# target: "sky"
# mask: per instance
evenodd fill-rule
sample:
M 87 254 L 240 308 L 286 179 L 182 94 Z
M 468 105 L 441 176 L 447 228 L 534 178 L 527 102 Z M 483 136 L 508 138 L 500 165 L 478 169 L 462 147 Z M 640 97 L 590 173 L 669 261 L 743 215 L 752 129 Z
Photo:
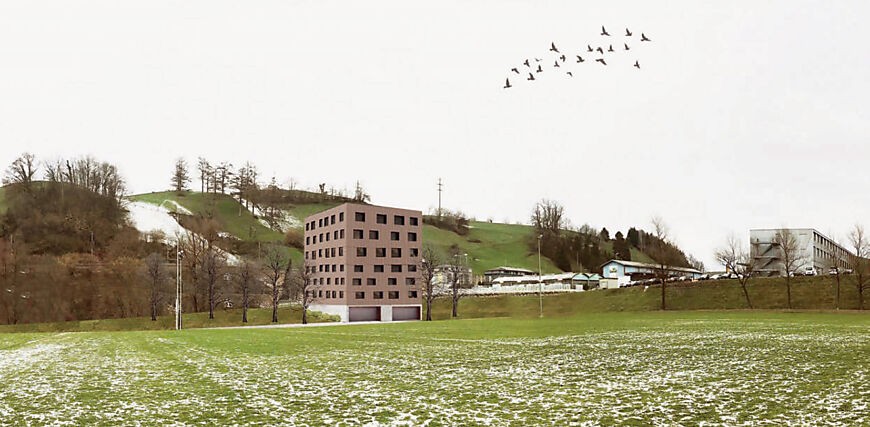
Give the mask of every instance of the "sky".
M 652 216 L 660 216 L 669 226 L 673 241 L 715 270 L 713 254 L 731 232 L 747 242 L 749 228 L 812 227 L 842 241 L 856 221 L 870 227 L 870 108 L 870 58 L 864 46 L 870 38 L 870 1 L 621 1 L 601 2 L 553 1 L 366 1 L 0 1 L 0 165 L 8 165 L 24 150 L 46 159 L 90 154 L 119 166 L 132 193 L 166 190 L 175 158 L 256 163 L 262 176 L 313 188 L 319 181 L 350 190 L 358 179 L 371 194 L 374 203 L 428 211 L 437 205 L 437 179 L 444 180 L 443 205 L 483 220 L 526 222 L 535 203 L 545 197 L 562 203 L 572 225 L 606 226 L 611 233 L 634 226 L 649 229 Z M 533 83 L 509 71 L 527 58 L 541 58 L 544 70 Z M 614 44 L 607 66 L 595 63 L 584 47 Z M 550 42 L 570 55 L 566 67 L 554 68 Z M 584 55 L 588 62 L 571 63 L 574 54 Z M 603 24 L 613 36 L 599 36 Z M 640 31 L 653 41 L 638 42 Z M 618 50 L 628 40 L 631 51 Z M 636 35 L 624 38 L 626 26 Z M 506 78 L 514 87 L 502 89 Z

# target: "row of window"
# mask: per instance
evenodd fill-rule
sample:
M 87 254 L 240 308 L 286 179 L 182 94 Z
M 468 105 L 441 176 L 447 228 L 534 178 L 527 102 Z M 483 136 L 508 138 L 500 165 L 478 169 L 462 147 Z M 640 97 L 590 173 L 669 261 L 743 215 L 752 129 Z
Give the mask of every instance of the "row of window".
M 317 227 L 322 227 L 336 224 L 336 215 L 334 214 L 328 217 L 323 217 L 316 221 L 313 220 L 305 224 L 305 231 L 313 230 L 316 228 L 315 223 Z M 344 213 L 340 212 L 338 215 L 338 222 L 344 222 Z
M 405 277 L 405 285 L 412 286 L 416 285 L 416 279 L 413 277 Z M 377 286 L 377 278 L 366 278 L 366 286 Z M 394 286 L 398 284 L 398 279 L 392 277 L 387 279 L 387 285 Z M 362 286 L 362 278 L 352 278 L 352 286 Z
M 311 285 L 345 285 L 345 278 L 341 277 L 332 278 L 328 277 L 324 278 L 323 277 L 319 278 L 309 279 L 312 280 L 308 283 Z
M 344 213 L 340 212 L 337 217 L 335 214 L 305 223 L 305 230 L 308 231 L 314 230 L 317 228 L 336 224 L 336 218 L 339 223 L 344 221 Z M 406 217 L 402 215 L 393 215 L 393 224 L 404 226 Z M 387 224 L 388 215 L 384 214 L 376 214 L 376 224 Z M 366 222 L 366 216 L 365 212 L 355 212 L 354 218 L 356 222 Z M 419 217 L 413 217 L 408 217 L 408 223 L 412 226 L 419 226 Z
M 309 296 L 313 298 L 332 299 L 344 299 L 344 291 L 328 291 L 319 290 L 317 291 L 310 291 Z M 384 291 L 372 291 L 372 299 L 384 299 Z M 387 294 L 388 299 L 399 299 L 400 291 L 388 291 Z M 366 292 L 362 291 L 354 292 L 354 299 L 366 299 Z M 418 291 L 408 291 L 408 298 L 414 299 L 418 298 Z
M 364 239 L 364 230 L 360 229 L 353 229 L 353 239 Z M 369 240 L 379 240 L 380 234 L 378 230 L 369 230 L 368 236 Z M 400 241 L 400 232 L 396 231 L 390 231 L 390 241 Z M 407 240 L 413 242 L 417 241 L 417 232 L 407 232 Z
M 324 248 L 316 250 L 309 251 L 305 251 L 305 259 L 309 259 L 309 253 L 311 260 L 315 260 L 318 258 L 333 258 L 337 256 L 344 256 L 344 247 L 339 247 L 337 248 Z
M 344 272 L 345 270 L 344 264 L 320 264 L 316 266 L 305 266 L 306 272 L 309 273 L 315 273 Z M 399 273 L 403 272 L 403 265 L 399 264 L 391 264 L 390 273 Z M 373 265 L 373 273 L 385 273 L 385 265 L 381 264 L 379 265 Z M 364 273 L 364 265 L 353 265 L 353 273 Z M 417 265 L 413 264 L 407 264 L 407 272 L 417 272 Z
M 344 247 L 340 247 L 336 248 L 325 248 L 309 251 L 305 251 L 304 255 L 304 259 L 309 260 L 315 260 L 319 258 L 332 258 L 344 256 Z M 390 248 L 390 258 L 402 258 L 402 248 Z M 383 258 L 387 257 L 387 248 L 375 248 L 375 257 L 379 258 Z M 356 247 L 356 257 L 366 257 L 369 255 L 366 247 Z M 410 258 L 419 256 L 419 248 L 410 248 L 409 253 Z
M 335 240 L 343 239 L 345 236 L 344 228 L 339 230 L 335 230 L 331 233 L 327 232 L 325 233 L 321 233 L 318 235 L 306 236 L 305 241 L 305 245 L 326 242 L 330 242 L 330 237 L 332 234 L 332 239 Z

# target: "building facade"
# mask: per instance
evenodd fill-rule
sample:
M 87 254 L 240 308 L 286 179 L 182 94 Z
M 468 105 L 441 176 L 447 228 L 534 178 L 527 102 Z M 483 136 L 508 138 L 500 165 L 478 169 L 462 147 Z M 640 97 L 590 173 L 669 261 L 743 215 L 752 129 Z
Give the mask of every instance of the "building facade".
M 612 260 L 602 265 L 602 272 L 601 277 L 604 279 L 616 279 L 618 286 L 623 286 L 633 281 L 643 279 L 653 278 L 659 266 L 655 264 L 642 263 L 634 261 Z M 702 272 L 696 269 L 684 267 L 668 266 L 665 268 L 670 276 L 679 277 L 687 277 L 692 280 L 697 279 L 702 275 Z
M 537 275 L 537 273 L 528 269 L 503 266 L 484 271 L 484 284 L 491 284 L 496 279 L 502 277 L 507 277 L 530 276 Z
M 851 253 L 833 240 L 814 229 L 806 228 L 802 229 L 750 229 L 750 252 L 755 264 L 754 273 L 763 276 L 784 276 L 786 272 L 782 257 L 782 249 L 775 241 L 776 233 L 780 230 L 793 234 L 797 243 L 797 250 L 795 256 L 795 274 L 820 274 L 828 271 L 833 267 L 844 269 L 851 268 L 850 257 Z
M 340 316 L 342 322 L 371 321 L 420 320 L 422 307 L 419 268 L 422 244 L 422 212 L 418 211 L 378 206 L 347 203 L 307 217 L 305 223 L 304 261 L 314 295 L 310 309 Z

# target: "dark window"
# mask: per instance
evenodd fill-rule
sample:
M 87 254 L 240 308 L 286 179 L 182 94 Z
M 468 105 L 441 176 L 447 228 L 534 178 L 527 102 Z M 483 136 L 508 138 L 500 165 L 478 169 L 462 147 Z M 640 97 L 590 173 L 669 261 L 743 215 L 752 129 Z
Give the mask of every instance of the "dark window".
M 338 250 L 338 256 L 344 256 L 344 254 L 343 247 L 339 247 Z
M 364 247 L 357 247 L 356 250 L 356 255 L 359 257 L 365 257 L 367 253 L 366 248 Z
M 399 297 L 399 292 L 397 291 L 389 291 L 388 294 L 388 298 L 391 299 L 398 299 Z
M 329 285 L 331 285 L 331 278 L 327 278 L 326 280 L 326 284 Z
M 318 227 L 322 227 L 323 225 L 323 221 L 321 217 L 319 220 L 318 218 Z
M 413 286 L 416 284 L 415 280 L 416 279 L 412 277 L 408 277 L 405 281 L 407 286 Z
M 383 299 L 383 291 L 376 291 L 374 292 L 373 293 L 373 299 Z
M 365 299 L 365 292 L 355 292 L 355 299 Z
M 320 233 L 318 236 L 318 240 L 319 242 L 323 242 L 324 241 L 323 238 L 323 233 Z
M 363 212 L 355 212 L 355 221 L 360 222 L 365 222 L 365 213 Z
M 309 231 L 310 227 L 310 225 L 311 224 L 307 223 L 305 225 L 305 230 L 308 231 Z
M 391 272 L 402 272 L 402 265 L 400 264 L 395 264 L 391 265 Z
M 336 222 L 336 217 L 333 213 L 330 218 L 330 222 L 331 224 L 335 224 Z
M 377 283 L 375 278 L 367 278 L 366 283 L 369 286 L 376 286 L 377 284 Z
M 376 222 L 379 224 L 387 224 L 387 215 L 385 214 L 377 214 L 376 217 Z
M 376 248 L 376 257 L 386 257 L 386 248 Z
M 339 298 L 344 298 L 344 291 L 339 291 Z
M 409 217 L 410 225 L 413 226 L 417 226 L 419 225 L 417 217 Z
M 414 264 L 409 264 L 407 267 L 407 271 L 410 272 L 416 272 L 417 270 L 417 266 Z
M 394 231 L 390 233 L 390 239 L 393 241 L 399 241 L 400 239 L 400 233 L 395 231 Z
M 344 214 L 345 213 L 341 212 L 339 214 L 339 222 L 343 222 L 344 220 Z
M 391 248 L 391 257 L 396 258 L 400 257 L 402 256 L 402 252 L 401 248 Z
M 311 258 L 312 260 L 316 260 L 317 258 L 316 254 L 317 255 L 315 251 L 311 251 Z
M 398 279 L 390 277 L 392 278 L 388 278 L 388 285 L 397 285 L 397 280 Z
M 342 230 L 339 230 L 340 238 L 344 239 L 344 229 L 340 229 Z
M 323 249 L 318 249 L 318 257 L 323 257 Z
M 310 244 L 310 236 L 306 236 L 305 240 L 305 244 L 308 245 Z
M 336 229 L 333 233 L 333 239 L 336 240 L 340 237 L 337 236 L 339 235 L 339 231 L 337 230 Z
M 330 241 L 330 233 L 327 232 L 325 236 L 325 239 L 327 242 Z
M 337 267 L 335 263 L 334 265 L 333 263 L 331 271 L 334 272 L 338 271 L 337 270 Z
M 364 234 L 362 229 L 354 229 L 353 232 L 353 239 L 363 239 L 363 236 Z
M 374 272 L 377 273 L 383 273 L 384 271 L 384 265 L 374 265 Z
M 363 265 L 354 265 L 354 272 L 364 272 L 364 268 Z
M 323 295 L 323 291 L 321 290 L 319 291 L 318 292 L 318 297 L 322 297 Z
M 352 285 L 355 286 L 361 286 L 362 282 L 362 279 L 360 278 L 353 278 L 352 281 Z
M 336 255 L 335 256 L 336 251 L 336 248 L 331 248 L 330 251 L 330 257 L 335 257 Z
M 409 298 L 415 299 L 418 298 L 418 291 L 409 291 L 408 294 Z
M 345 270 L 344 264 L 340 264 L 339 266 L 339 270 L 340 272 L 344 272 Z
M 417 257 L 419 253 L 419 252 L 418 248 L 411 248 L 410 251 L 410 256 L 413 257 Z
M 309 259 L 309 252 L 307 251 L 305 251 L 304 257 L 305 259 Z
M 404 216 L 396 215 L 394 217 L 394 225 L 404 225 L 405 223 L 405 218 Z
M 416 242 L 417 240 L 417 233 L 413 232 L 409 232 L 408 235 L 408 241 Z
M 372 240 L 378 240 L 379 238 L 379 234 L 378 230 L 370 230 L 369 233 L 369 239 Z

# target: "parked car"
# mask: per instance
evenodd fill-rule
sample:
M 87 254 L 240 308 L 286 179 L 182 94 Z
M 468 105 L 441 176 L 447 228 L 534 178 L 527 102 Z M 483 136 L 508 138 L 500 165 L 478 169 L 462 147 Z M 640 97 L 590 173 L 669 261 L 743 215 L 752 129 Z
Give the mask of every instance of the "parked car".
M 807 266 L 809 267 L 805 267 L 803 273 L 804 276 L 816 276 L 817 274 L 817 272 L 815 268 L 811 266 Z

